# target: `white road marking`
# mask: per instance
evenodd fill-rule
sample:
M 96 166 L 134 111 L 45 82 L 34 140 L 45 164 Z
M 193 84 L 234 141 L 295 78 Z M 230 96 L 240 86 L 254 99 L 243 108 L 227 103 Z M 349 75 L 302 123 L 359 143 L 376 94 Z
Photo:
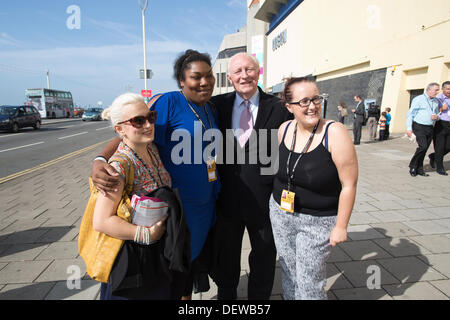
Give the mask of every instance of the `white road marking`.
M 64 139 L 80 135 L 86 134 L 89 132 L 80 132 L 82 133 L 78 133 L 71 135 L 57 138 L 60 139 Z
M 0 153 L 14 150 L 27 147 L 36 145 L 44 143 L 42 140 L 41 142 L 39 142 L 35 143 L 22 146 L 11 148 L 3 150 L 0 150 Z
M 111 126 L 107 126 L 109 127 L 105 127 L 96 129 L 96 131 L 98 131 L 106 129 L 111 128 Z
M 23 134 L 25 134 L 25 132 L 23 132 L 21 133 L 9 134 L 1 135 L 0 138 L 7 137 L 13 137 Z

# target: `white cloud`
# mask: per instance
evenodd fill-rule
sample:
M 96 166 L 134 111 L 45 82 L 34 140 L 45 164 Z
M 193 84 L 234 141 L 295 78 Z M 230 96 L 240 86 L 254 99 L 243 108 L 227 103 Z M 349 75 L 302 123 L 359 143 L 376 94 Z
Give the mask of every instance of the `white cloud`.
M 1 32 L 0 35 L 0 45 L 19 47 L 20 46 L 23 44 L 21 41 L 15 39 L 5 32 Z
M 227 2 L 226 5 L 231 8 L 245 8 L 246 6 L 246 0 L 231 0 Z

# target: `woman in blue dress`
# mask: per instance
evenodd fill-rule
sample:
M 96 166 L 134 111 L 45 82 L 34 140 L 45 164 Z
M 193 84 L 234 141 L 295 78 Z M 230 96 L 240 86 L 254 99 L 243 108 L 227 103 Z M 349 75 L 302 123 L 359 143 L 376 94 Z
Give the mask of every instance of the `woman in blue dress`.
M 215 204 L 220 188 L 220 184 L 215 165 L 215 151 L 219 144 L 220 135 L 213 110 L 208 102 L 213 92 L 215 81 L 212 70 L 210 56 L 193 50 L 188 50 L 175 60 L 174 69 L 174 76 L 181 91 L 165 92 L 150 108 L 157 111 L 157 119 L 155 125 L 155 142 L 164 166 L 172 178 L 172 188 L 178 189 L 190 233 L 192 270 L 185 287 L 183 299 L 190 299 L 193 286 L 193 279 L 200 279 L 197 266 L 202 266 L 203 279 L 207 279 L 206 274 L 208 270 L 203 270 L 204 265 L 200 263 L 200 256 L 205 246 L 206 240 L 216 220 Z M 114 191 L 118 182 L 117 174 L 113 168 L 104 163 L 115 151 L 120 142 L 116 139 L 110 142 L 103 150 L 93 163 L 91 175 L 93 182 L 99 191 L 105 193 Z M 205 249 L 202 256 L 209 260 L 209 252 Z M 206 290 L 199 285 L 200 291 Z
M 220 188 L 220 184 L 215 167 L 215 148 L 219 142 L 214 130 L 218 130 L 214 112 L 208 102 L 213 92 L 215 81 L 213 74 L 209 55 L 192 50 L 188 50 L 175 61 L 174 68 L 174 76 L 177 81 L 180 91 L 169 92 L 161 96 L 152 106 L 151 110 L 156 110 L 158 115 L 155 125 L 155 142 L 157 146 L 163 163 L 172 178 L 172 188 L 178 189 L 183 206 L 191 238 L 191 261 L 195 261 L 202 251 L 209 232 L 216 221 L 215 204 Z M 192 291 L 192 278 L 186 289 L 186 294 L 184 298 L 189 299 Z

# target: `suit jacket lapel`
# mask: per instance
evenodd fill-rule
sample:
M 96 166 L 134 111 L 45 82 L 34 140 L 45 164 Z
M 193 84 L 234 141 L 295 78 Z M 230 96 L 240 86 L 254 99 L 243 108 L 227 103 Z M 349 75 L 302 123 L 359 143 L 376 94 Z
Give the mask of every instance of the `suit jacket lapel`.
M 259 129 L 264 127 L 272 112 L 273 108 L 273 104 L 269 103 L 271 99 L 271 97 L 263 92 L 258 86 L 258 89 L 260 94 L 260 98 L 258 110 L 258 113 L 255 125 L 254 124 L 254 129 Z

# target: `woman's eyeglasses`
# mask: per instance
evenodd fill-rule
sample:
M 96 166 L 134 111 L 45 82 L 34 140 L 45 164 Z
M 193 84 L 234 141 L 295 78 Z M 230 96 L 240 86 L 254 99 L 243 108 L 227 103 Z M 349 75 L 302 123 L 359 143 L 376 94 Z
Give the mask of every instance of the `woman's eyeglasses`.
M 297 102 L 289 102 L 289 104 L 295 104 L 300 106 L 301 107 L 305 108 L 310 106 L 311 102 L 315 105 L 321 105 L 324 98 L 321 96 L 316 96 L 310 99 L 308 98 L 305 98 Z
M 122 124 L 128 122 L 134 127 L 137 128 L 142 128 L 146 122 L 147 121 L 151 124 L 155 123 L 157 118 L 157 112 L 155 111 L 151 111 L 146 115 L 148 116 L 140 116 L 134 117 L 130 119 L 117 123 L 118 124 Z

